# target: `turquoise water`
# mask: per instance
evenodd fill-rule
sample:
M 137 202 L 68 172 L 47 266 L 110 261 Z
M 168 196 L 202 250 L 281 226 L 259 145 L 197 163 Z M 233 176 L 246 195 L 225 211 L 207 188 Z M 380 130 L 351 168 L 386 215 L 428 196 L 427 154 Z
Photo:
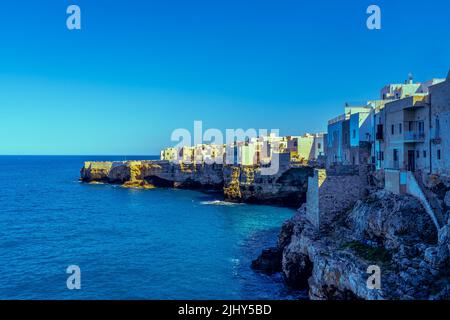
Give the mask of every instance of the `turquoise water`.
M 192 191 L 167 189 L 145 190 L 124 189 L 118 186 L 82 184 L 78 182 L 79 171 L 84 160 L 122 160 L 122 157 L 35 157 L 12 156 L 0 158 L 0 299 L 286 299 L 298 296 L 284 288 L 279 275 L 270 277 L 253 272 L 249 266 L 261 249 L 274 244 L 282 222 L 293 215 L 293 210 L 275 207 L 224 203 L 219 197 Z M 66 268 L 70 265 L 78 265 L 81 270 L 81 290 L 68 290 Z

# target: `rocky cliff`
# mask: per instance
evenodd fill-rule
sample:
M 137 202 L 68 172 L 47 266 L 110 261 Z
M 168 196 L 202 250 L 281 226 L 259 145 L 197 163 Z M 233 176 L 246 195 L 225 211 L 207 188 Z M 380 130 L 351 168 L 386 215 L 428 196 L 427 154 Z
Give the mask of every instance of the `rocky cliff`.
M 238 166 L 224 166 L 224 195 L 229 201 L 268 204 L 275 204 L 298 208 L 305 202 L 308 182 L 308 178 L 314 174 L 313 168 L 309 167 L 297 167 L 279 171 L 274 175 L 265 175 L 261 174 L 261 168 L 256 166 L 250 166 L 246 167 Z
M 80 172 L 81 180 L 85 182 L 99 181 L 108 183 L 121 184 L 125 186 L 131 186 L 150 185 L 156 187 L 175 187 L 180 188 L 221 190 L 223 186 L 223 173 L 222 166 L 214 164 L 210 165 L 183 165 L 175 165 L 165 161 L 124 161 L 122 162 L 86 162 Z
M 449 273 L 450 261 L 449 257 L 450 247 L 450 221 L 438 232 L 418 200 L 410 196 L 397 196 L 384 191 L 378 191 L 357 202 L 352 209 L 342 212 L 337 216 L 333 225 L 326 230 L 317 231 L 306 218 L 304 205 L 292 219 L 284 223 L 276 247 L 264 251 L 262 255 L 252 263 L 254 268 L 270 273 L 281 271 L 287 285 L 299 289 L 307 289 L 311 299 L 450 299 Z M 367 284 L 368 277 L 367 268 L 373 265 L 379 266 L 381 273 L 381 289 L 371 289 Z
M 313 175 L 313 169 L 309 167 L 286 168 L 273 175 L 261 175 L 261 168 L 254 166 L 250 167 L 213 164 L 176 164 L 165 161 L 125 161 L 123 162 L 86 162 L 80 172 L 81 180 L 85 182 L 100 182 L 121 184 L 125 187 L 145 188 L 162 187 L 168 187 L 205 190 L 213 190 L 222 192 L 226 200 L 234 202 L 242 202 L 281 205 L 298 208 L 305 200 L 307 188 L 308 177 Z

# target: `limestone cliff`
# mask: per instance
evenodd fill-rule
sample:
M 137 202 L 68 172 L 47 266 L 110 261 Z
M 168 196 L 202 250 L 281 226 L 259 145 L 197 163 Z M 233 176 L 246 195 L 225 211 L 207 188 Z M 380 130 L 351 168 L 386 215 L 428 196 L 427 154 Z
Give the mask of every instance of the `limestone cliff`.
M 273 175 L 262 175 L 260 167 L 254 166 L 224 166 L 224 195 L 229 201 L 268 204 L 266 203 L 298 208 L 305 201 L 306 197 L 308 178 L 313 175 L 313 169 L 310 167 L 304 167 L 288 168 Z
M 142 186 L 171 187 L 198 189 L 214 189 L 221 190 L 223 185 L 223 180 L 222 167 L 219 165 L 178 165 L 170 163 L 166 161 L 125 161 L 121 162 L 86 162 L 80 173 L 82 181 L 88 182 L 97 181 L 120 184 L 127 186 Z
M 304 205 L 295 216 L 283 225 L 277 247 L 263 253 L 254 263 L 254 267 L 261 270 L 270 265 L 269 273 L 273 273 L 273 266 L 279 266 L 288 286 L 308 290 L 311 299 L 450 299 L 449 271 L 450 263 L 449 257 L 450 245 L 450 222 L 437 233 L 435 227 L 418 200 L 410 196 L 397 196 L 384 191 L 377 191 L 364 199 L 358 201 L 352 209 L 340 213 L 332 227 L 318 232 L 306 217 Z M 366 269 L 371 265 L 378 265 L 381 270 L 381 289 L 370 289 L 367 285 L 368 274 Z M 270 260 L 282 259 L 279 264 Z
M 220 164 L 176 164 L 165 161 L 125 161 L 121 162 L 86 162 L 80 172 L 82 181 L 89 182 L 94 181 L 121 184 L 125 187 L 141 188 L 168 187 L 205 190 L 213 190 L 223 192 L 225 199 L 229 201 L 280 205 L 298 208 L 304 201 L 306 196 L 308 177 L 313 175 L 313 169 L 309 167 L 286 168 L 271 176 L 261 174 L 261 168 L 257 167 L 218 165 Z

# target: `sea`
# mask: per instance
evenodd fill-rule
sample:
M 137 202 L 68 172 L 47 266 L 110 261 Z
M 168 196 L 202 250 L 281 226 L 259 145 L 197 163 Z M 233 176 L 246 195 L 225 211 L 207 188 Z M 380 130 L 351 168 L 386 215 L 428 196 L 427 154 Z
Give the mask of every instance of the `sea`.
M 123 188 L 117 185 L 80 183 L 79 173 L 84 161 L 150 159 L 156 157 L 92 156 L 0 156 L 0 299 L 89 299 L 112 299 L 301 299 L 305 293 L 290 290 L 284 285 L 280 274 L 268 276 L 250 269 L 251 261 L 257 257 L 263 248 L 274 246 L 282 223 L 296 212 L 291 209 L 259 205 L 226 203 L 220 194 L 210 194 L 187 190 L 167 189 L 140 190 Z

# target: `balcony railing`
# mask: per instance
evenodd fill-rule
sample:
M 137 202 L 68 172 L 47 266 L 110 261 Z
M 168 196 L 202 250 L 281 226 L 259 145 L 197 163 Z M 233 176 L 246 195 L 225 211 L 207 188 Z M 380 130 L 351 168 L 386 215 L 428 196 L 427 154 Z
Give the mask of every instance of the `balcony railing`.
M 438 144 L 442 142 L 441 141 L 440 129 L 432 128 L 430 134 L 431 134 L 430 138 L 432 143 Z
M 425 134 L 424 132 L 416 131 L 405 131 L 403 137 L 404 135 L 404 141 L 407 142 L 421 142 L 425 140 Z

